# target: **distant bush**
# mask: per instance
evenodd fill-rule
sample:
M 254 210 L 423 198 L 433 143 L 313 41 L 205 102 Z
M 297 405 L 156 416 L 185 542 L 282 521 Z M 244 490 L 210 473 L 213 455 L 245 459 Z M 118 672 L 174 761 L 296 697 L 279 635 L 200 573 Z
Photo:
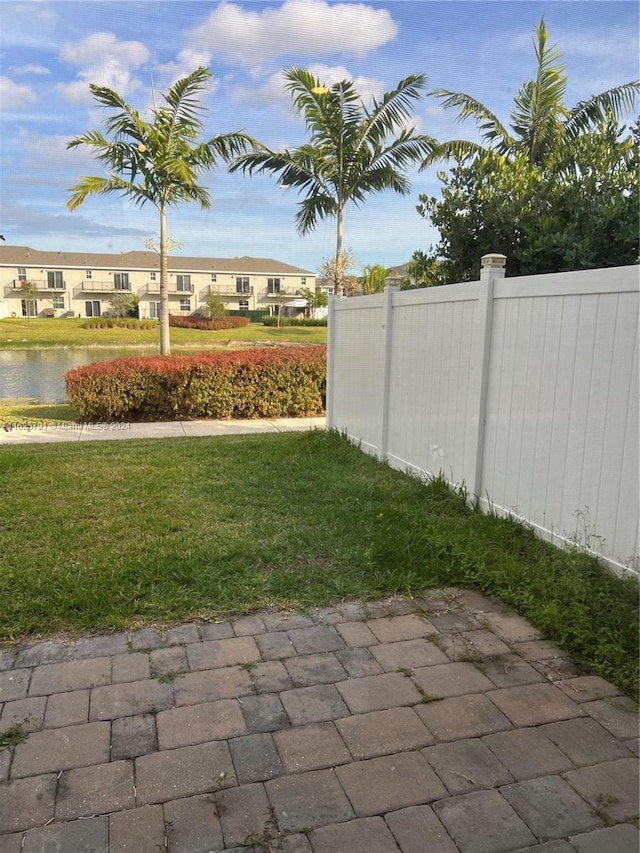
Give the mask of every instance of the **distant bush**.
M 169 326 L 207 330 L 219 330 L 243 327 L 248 326 L 250 322 L 249 317 L 230 317 L 226 316 L 208 317 L 194 315 L 188 316 L 170 315 L 169 320 Z
M 271 327 L 282 326 L 310 326 L 314 327 L 327 326 L 327 318 L 318 319 L 312 318 L 295 318 L 281 317 L 278 324 L 278 316 L 268 316 L 262 320 L 263 325 Z
M 295 348 L 267 348 L 221 353 L 202 353 L 191 356 L 156 356 L 119 359 L 93 363 L 68 372 L 65 376 L 67 397 L 83 420 L 96 421 L 141 420 L 146 421 L 235 418 L 290 417 L 316 415 L 324 412 L 326 380 L 326 348 L 315 346 Z
M 132 318 L 122 317 L 95 317 L 86 320 L 79 325 L 84 329 L 122 328 L 136 330 L 145 330 L 143 331 L 153 330 L 158 328 L 157 322 L 150 320 L 140 320 Z

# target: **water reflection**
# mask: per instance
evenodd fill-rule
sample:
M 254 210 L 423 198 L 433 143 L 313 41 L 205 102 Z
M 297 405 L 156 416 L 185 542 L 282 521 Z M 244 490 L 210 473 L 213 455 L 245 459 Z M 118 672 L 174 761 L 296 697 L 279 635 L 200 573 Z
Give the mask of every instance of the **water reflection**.
M 11 398 L 28 399 L 34 402 L 45 403 L 57 403 L 66 401 L 64 382 L 64 375 L 69 370 L 96 361 L 110 360 L 115 358 L 157 354 L 157 346 L 141 348 L 94 348 L 10 350 L 0 350 L 0 399 Z

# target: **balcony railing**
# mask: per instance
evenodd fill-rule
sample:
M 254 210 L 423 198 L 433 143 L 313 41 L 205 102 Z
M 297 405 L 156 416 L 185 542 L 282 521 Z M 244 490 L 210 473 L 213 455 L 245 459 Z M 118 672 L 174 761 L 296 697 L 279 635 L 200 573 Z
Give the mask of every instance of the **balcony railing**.
M 280 286 L 279 290 L 275 291 L 268 288 L 265 288 L 260 295 L 260 297 L 269 299 L 281 297 L 303 297 L 303 289 L 291 286 Z
M 49 284 L 48 280 L 33 280 L 35 279 L 22 280 L 14 279 L 11 283 L 11 290 L 18 291 L 22 290 L 23 285 L 28 283 L 35 285 L 38 291 L 58 291 L 58 292 L 66 290 L 66 282 L 63 281 Z
M 209 285 L 203 288 L 200 292 L 199 299 L 204 300 L 209 294 L 215 294 L 222 297 L 235 297 L 244 298 L 253 295 L 254 290 L 253 286 L 246 287 L 240 290 L 235 285 Z
M 187 285 L 184 284 L 179 286 L 175 283 L 169 283 L 168 294 L 170 296 L 187 297 L 194 293 L 194 288 L 193 284 Z M 159 296 L 160 290 L 160 284 L 157 280 L 156 282 L 149 282 L 140 289 L 140 295 L 148 295 Z
M 107 293 L 118 292 L 131 293 L 131 286 L 130 282 L 127 286 L 117 285 L 112 281 L 101 281 L 90 279 L 92 280 L 83 280 L 81 283 L 80 288 L 82 292 L 100 292 Z

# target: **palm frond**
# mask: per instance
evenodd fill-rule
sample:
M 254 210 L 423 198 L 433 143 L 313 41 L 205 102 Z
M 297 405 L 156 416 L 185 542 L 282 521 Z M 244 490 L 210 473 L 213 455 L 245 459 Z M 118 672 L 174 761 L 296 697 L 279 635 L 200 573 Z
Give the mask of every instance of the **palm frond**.
M 405 125 L 411 119 L 414 103 L 422 97 L 422 90 L 426 88 L 427 82 L 426 74 L 412 74 L 401 80 L 395 89 L 385 94 L 379 103 L 374 97 L 371 111 L 363 106 L 363 112 L 364 120 L 361 125 L 359 145 L 365 144 L 370 140 L 377 142 L 396 132 Z
M 156 203 L 143 188 L 132 184 L 116 175 L 112 175 L 108 178 L 85 176 L 70 190 L 72 194 L 67 201 L 66 206 L 71 212 L 78 207 L 91 195 L 104 195 L 115 193 L 127 196 L 136 204 L 140 206 L 149 201 Z
M 454 108 L 458 110 L 457 120 L 461 122 L 471 118 L 477 122 L 480 130 L 482 139 L 488 144 L 492 144 L 497 140 L 500 147 L 509 147 L 514 143 L 511 135 L 493 112 L 478 100 L 464 93 L 457 93 L 442 89 L 431 90 L 430 94 L 440 99 L 444 108 L 449 109 Z
M 472 158 L 485 156 L 490 150 L 479 144 L 468 140 L 451 140 L 443 143 L 435 143 L 430 151 L 423 161 L 420 167 L 420 171 L 424 171 L 433 164 L 449 160 L 454 160 L 458 162 L 463 162 Z
M 619 120 L 626 114 L 631 112 L 635 107 L 640 88 L 640 81 L 632 81 L 602 92 L 585 101 L 579 102 L 571 111 L 564 125 L 565 135 L 568 140 L 573 140 L 578 136 L 600 125 L 605 125 L 612 116 Z

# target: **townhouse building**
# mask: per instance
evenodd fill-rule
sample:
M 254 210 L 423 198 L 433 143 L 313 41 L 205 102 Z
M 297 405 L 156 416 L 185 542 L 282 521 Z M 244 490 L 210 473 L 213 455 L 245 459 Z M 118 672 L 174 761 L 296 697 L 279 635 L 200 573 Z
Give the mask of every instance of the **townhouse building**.
M 133 251 L 117 254 L 41 251 L 22 246 L 0 245 L 0 317 L 27 316 L 28 311 L 39 316 L 58 316 L 92 317 L 110 313 L 110 299 L 120 293 L 135 295 L 139 298 L 138 312 L 141 319 L 159 317 L 160 257 L 153 251 Z M 203 307 L 209 293 L 217 294 L 229 310 L 267 310 L 271 313 L 299 311 L 305 307 L 304 291 L 317 289 L 314 272 L 276 260 L 250 257 L 224 258 L 190 257 L 174 255 L 169 257 L 169 291 L 170 313 L 188 315 Z M 32 295 L 27 301 L 23 287 L 30 282 Z

